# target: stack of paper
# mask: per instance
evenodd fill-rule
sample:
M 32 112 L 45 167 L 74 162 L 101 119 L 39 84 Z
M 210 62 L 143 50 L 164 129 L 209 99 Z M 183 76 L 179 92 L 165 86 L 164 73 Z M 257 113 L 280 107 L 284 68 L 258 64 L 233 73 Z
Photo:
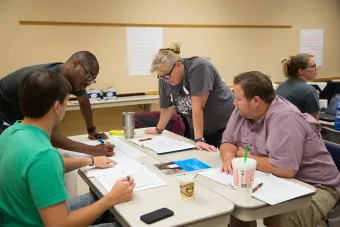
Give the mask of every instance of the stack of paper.
M 98 170 L 94 172 L 89 171 L 89 175 L 95 177 L 102 185 L 109 192 L 115 184 L 117 180 L 129 176 L 133 178 L 136 185 L 133 191 L 138 191 L 167 185 L 165 182 L 152 172 L 146 167 L 139 163 L 135 161 L 129 161 L 127 162 L 118 162 L 115 167 L 108 169 L 104 169 Z
M 254 189 L 258 184 L 263 183 L 262 187 L 255 191 L 252 195 L 253 197 L 258 199 L 271 205 L 274 205 L 286 201 L 299 197 L 315 193 L 315 190 L 308 188 L 303 186 L 275 176 L 271 174 L 267 174 L 259 171 L 255 171 L 253 186 Z M 234 188 L 233 175 L 229 175 L 225 173 L 221 173 L 219 168 L 217 168 L 198 173 L 199 174 L 222 184 L 231 188 Z
M 102 185 L 107 191 L 110 191 L 118 179 L 125 178 L 128 176 L 132 177 L 134 180 L 136 185 L 133 191 L 138 191 L 147 189 L 166 185 L 166 182 L 153 173 L 146 167 L 137 161 L 133 159 L 132 155 L 135 157 L 142 154 L 146 155 L 134 148 L 138 152 L 128 149 L 130 145 L 125 146 L 124 141 L 118 140 L 111 140 L 116 145 L 115 150 L 114 156 L 109 158 L 117 162 L 117 164 L 112 168 L 102 169 L 96 168 L 92 168 L 87 170 L 87 177 L 95 177 Z M 100 142 L 94 141 L 90 141 L 86 144 L 92 145 L 96 145 Z
M 152 150 L 159 154 L 167 153 L 172 152 L 191 149 L 195 148 L 195 144 L 190 144 L 182 141 L 176 140 L 171 139 L 165 136 L 157 136 L 153 137 L 150 137 L 134 139 L 130 139 L 128 140 L 142 147 L 144 147 Z
M 117 137 L 111 137 L 109 140 L 109 142 L 115 145 L 114 151 L 117 152 L 122 152 L 134 159 L 145 156 L 147 155 L 141 151 L 137 149 L 125 142 L 121 139 Z M 93 146 L 100 144 L 100 142 L 96 140 L 92 140 L 92 141 L 83 142 L 86 144 Z

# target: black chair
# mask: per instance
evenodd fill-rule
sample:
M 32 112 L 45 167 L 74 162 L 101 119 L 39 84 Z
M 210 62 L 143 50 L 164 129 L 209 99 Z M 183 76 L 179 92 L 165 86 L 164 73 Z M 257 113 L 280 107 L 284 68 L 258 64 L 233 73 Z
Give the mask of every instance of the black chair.
M 324 142 L 327 149 L 331 154 L 334 161 L 339 171 L 340 171 L 340 132 L 337 131 L 330 128 L 324 127 L 323 127 L 321 131 L 322 138 L 324 139 Z M 339 200 L 338 202 L 328 214 L 325 220 L 326 223 L 328 227 L 331 227 L 331 224 L 335 221 L 337 221 L 332 227 L 339 226 L 340 226 L 340 221 L 339 223 L 340 217 L 340 205 Z

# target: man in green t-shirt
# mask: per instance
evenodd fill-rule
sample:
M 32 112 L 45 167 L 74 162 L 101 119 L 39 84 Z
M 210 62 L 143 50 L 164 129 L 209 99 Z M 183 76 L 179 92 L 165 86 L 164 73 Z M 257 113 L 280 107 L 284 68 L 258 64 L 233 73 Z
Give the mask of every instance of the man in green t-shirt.
M 53 71 L 45 70 L 38 70 L 31 73 L 22 81 L 19 93 L 21 107 L 25 118 L 21 122 L 17 121 L 14 125 L 8 128 L 0 137 L 0 225 L 5 227 L 26 226 L 45 226 L 49 227 L 70 226 L 88 226 L 94 223 L 109 208 L 120 202 L 131 200 L 134 184 L 133 179 L 120 179 L 109 193 L 97 202 L 91 194 L 87 194 L 78 199 L 67 201 L 68 197 L 64 182 L 64 173 L 88 165 L 94 165 L 101 168 L 106 168 L 114 166 L 114 161 L 103 156 L 83 158 L 62 158 L 55 148 L 51 145 L 50 136 L 54 126 L 60 123 L 65 114 L 67 103 L 72 87 L 66 79 Z M 33 104 L 39 101 L 39 105 Z

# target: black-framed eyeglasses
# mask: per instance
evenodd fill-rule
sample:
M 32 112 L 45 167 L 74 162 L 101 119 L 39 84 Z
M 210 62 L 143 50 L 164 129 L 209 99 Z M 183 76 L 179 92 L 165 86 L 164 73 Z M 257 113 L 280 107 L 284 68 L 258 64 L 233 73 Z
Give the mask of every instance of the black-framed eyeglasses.
M 181 62 L 180 61 L 176 61 L 176 62 L 173 66 L 169 72 L 169 73 L 162 75 L 158 75 L 157 78 L 161 80 L 168 79 L 171 77 L 171 74 L 177 63 L 177 62 Z
M 86 72 L 87 74 L 85 80 L 85 81 L 88 87 L 89 86 L 92 84 L 96 83 L 96 82 L 92 73 L 88 71 L 80 61 L 78 61 L 79 63 L 83 68 Z
M 310 66 L 308 66 L 301 69 L 314 68 L 316 71 L 317 69 L 317 65 L 315 64 Z

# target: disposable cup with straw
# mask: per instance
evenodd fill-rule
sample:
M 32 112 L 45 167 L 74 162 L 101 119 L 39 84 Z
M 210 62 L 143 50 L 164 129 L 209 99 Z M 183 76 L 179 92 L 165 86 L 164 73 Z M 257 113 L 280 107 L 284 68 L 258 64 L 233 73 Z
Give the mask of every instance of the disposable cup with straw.
M 243 201 L 248 201 L 251 197 L 252 190 L 252 186 L 254 179 L 254 172 L 256 168 L 257 163 L 255 159 L 249 158 L 247 158 L 249 149 L 247 144 L 245 148 L 245 150 L 244 157 L 241 157 L 233 159 L 232 162 L 233 173 L 234 183 L 235 190 L 238 191 Z

